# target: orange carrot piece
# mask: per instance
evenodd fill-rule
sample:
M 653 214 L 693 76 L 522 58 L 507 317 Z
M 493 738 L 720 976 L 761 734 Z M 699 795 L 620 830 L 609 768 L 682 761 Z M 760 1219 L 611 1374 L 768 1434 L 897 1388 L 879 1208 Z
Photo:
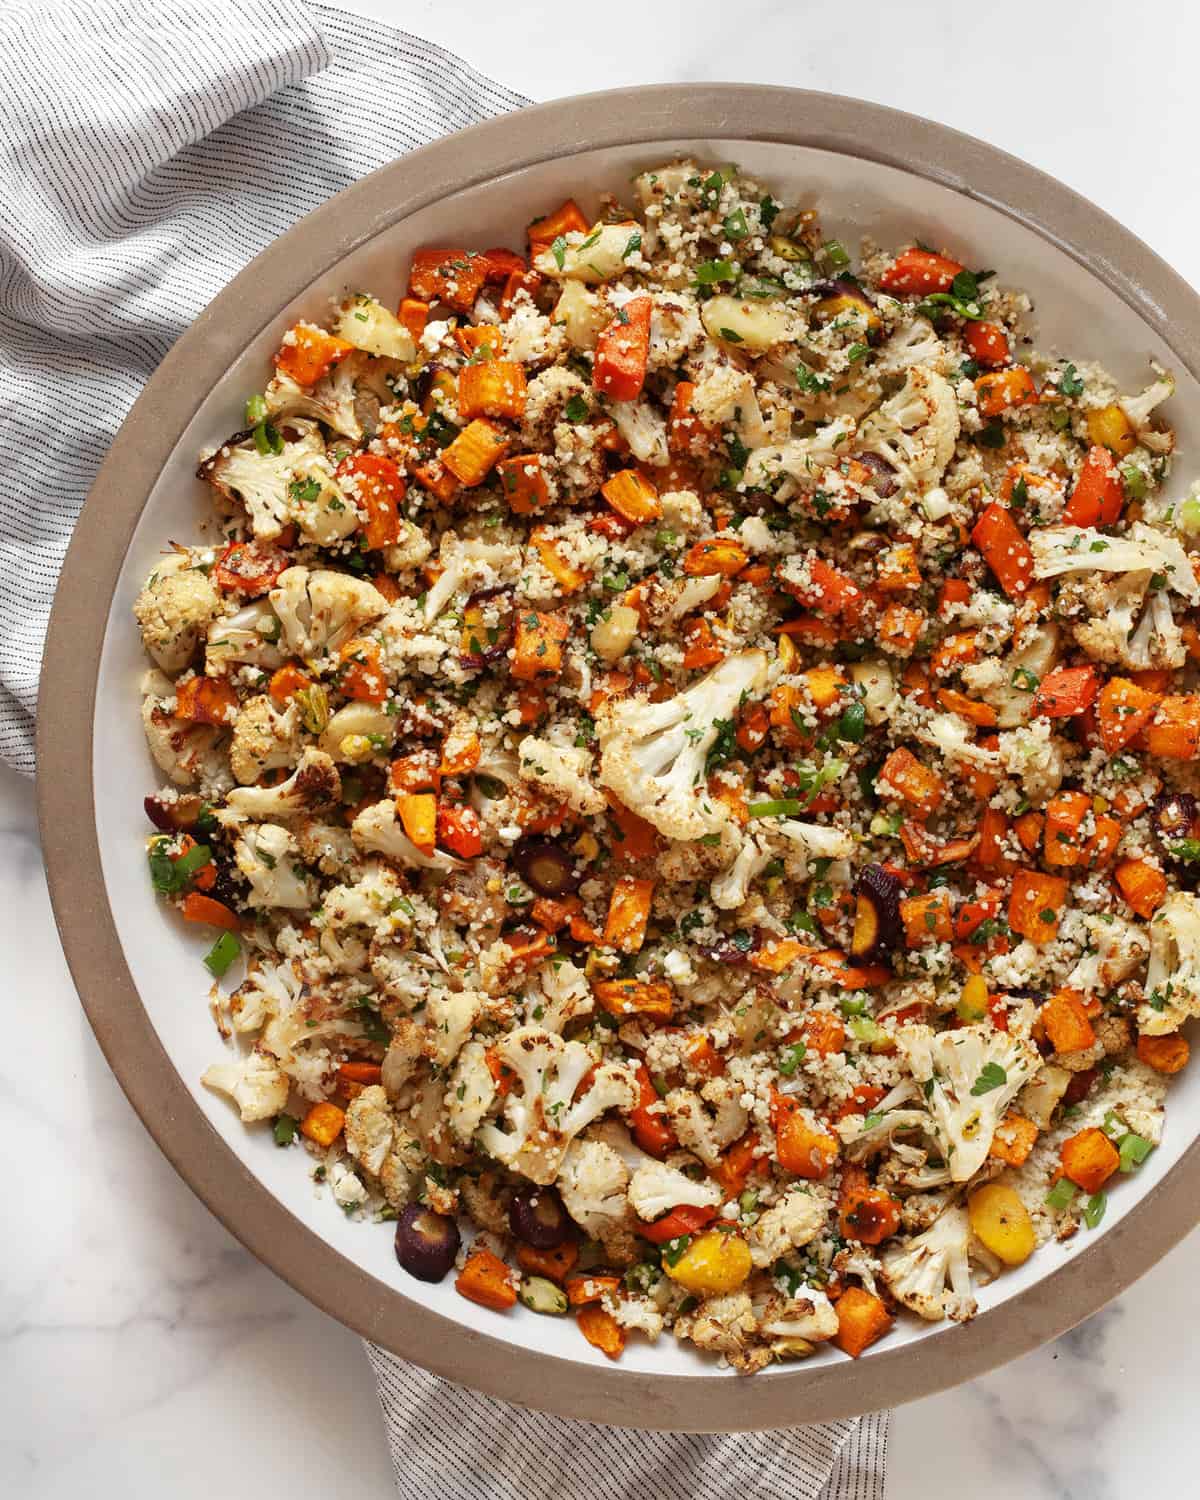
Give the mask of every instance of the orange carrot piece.
M 930 816 L 942 804 L 944 793 L 940 778 L 926 767 L 906 748 L 902 746 L 892 751 L 882 765 L 876 779 L 877 787 L 882 785 L 883 791 L 908 803 L 922 816 Z
M 672 1015 L 674 1006 L 673 991 L 670 983 L 641 981 L 631 978 L 625 979 L 594 981 L 592 987 L 596 1000 L 607 1013 L 622 1019 L 636 1014 L 667 1019 Z
M 552 213 L 530 223 L 527 230 L 532 255 L 536 254 L 538 248 L 549 246 L 555 239 L 572 232 L 586 233 L 589 227 L 588 221 L 574 199 L 568 199 Z
M 1062 520 L 1064 524 L 1086 527 L 1104 527 L 1116 524 L 1123 509 L 1125 494 L 1120 470 L 1111 453 L 1103 446 L 1093 445 L 1086 455 L 1074 488 L 1063 511 Z
M 272 673 L 268 687 L 269 695 L 278 708 L 284 708 L 296 692 L 311 685 L 311 679 L 293 663 L 289 662 Z
M 501 460 L 497 465 L 502 492 L 513 514 L 530 514 L 545 508 L 552 498 L 542 456 L 538 454 L 523 454 Z
M 628 954 L 639 951 L 644 941 L 653 899 L 655 881 L 622 875 L 613 888 L 604 934 L 604 943 Z
M 1044 861 L 1049 866 L 1071 867 L 1079 863 L 1080 849 L 1080 828 L 1084 818 L 1091 809 L 1092 799 L 1080 791 L 1059 792 L 1047 800 L 1045 811 L 1044 836 Z
M 509 440 L 504 431 L 486 418 L 476 418 L 470 422 L 442 452 L 441 461 L 445 468 L 465 486 L 472 487 L 482 483 L 491 469 L 505 454 Z
M 342 1132 L 345 1124 L 345 1113 L 341 1108 L 327 1101 L 322 1101 L 313 1105 L 300 1124 L 300 1132 L 308 1139 L 324 1148 L 330 1147 Z
M 971 533 L 971 540 L 982 554 L 1004 590 L 1010 597 L 1021 598 L 1028 590 L 1034 575 L 1034 558 L 1028 543 L 1014 522 L 1011 511 L 997 502 L 992 502 L 984 509 Z
M 1149 920 L 1166 897 L 1167 885 L 1165 876 L 1159 868 L 1143 859 L 1125 859 L 1116 866 L 1114 878 L 1126 902 L 1138 915 Z
M 397 313 L 398 319 L 415 341 L 419 341 L 425 329 L 428 320 L 429 308 L 428 302 L 405 296 L 400 302 Z
M 239 707 L 236 691 L 227 679 L 194 676 L 175 683 L 176 700 L 175 717 L 191 722 L 218 725 L 229 725 L 236 719 Z
M 576 1320 L 581 1332 L 587 1341 L 612 1360 L 618 1359 L 624 1350 L 626 1339 L 625 1330 L 607 1310 L 597 1304 L 580 1307 L 576 1315 Z
M 1009 1111 L 1001 1121 L 995 1132 L 989 1151 L 989 1157 L 1003 1162 L 1014 1168 L 1022 1166 L 1031 1153 L 1039 1133 L 1037 1125 L 1031 1120 L 1015 1111 Z
M 645 476 L 635 469 L 627 469 L 612 475 L 601 487 L 601 492 L 608 504 L 624 519 L 636 526 L 662 518 L 662 508 L 656 488 Z
M 978 727 L 987 728 L 995 727 L 997 723 L 997 712 L 991 705 L 971 699 L 961 692 L 951 689 L 939 689 L 936 694 L 939 704 L 946 710 L 957 714 Z
M 880 277 L 880 285 L 886 291 L 899 294 L 924 296 L 934 292 L 948 292 L 955 278 L 964 268 L 960 263 L 940 254 L 918 248 L 903 251 Z
M 950 942 L 953 936 L 950 897 L 945 890 L 939 889 L 924 895 L 902 898 L 900 902 L 900 913 L 905 933 L 906 947 L 915 948 L 931 942 Z
M 1098 669 L 1093 666 L 1057 668 L 1046 675 L 1039 684 L 1034 697 L 1034 714 L 1054 718 L 1070 717 L 1086 712 L 1096 700 L 1101 681 Z
M 196 891 L 191 891 L 184 898 L 181 909 L 183 916 L 186 920 L 238 933 L 241 929 L 241 920 L 230 908 L 220 901 Z
M 1190 1055 L 1190 1046 L 1188 1040 L 1177 1032 L 1160 1036 L 1138 1035 L 1136 1048 L 1137 1056 L 1142 1062 L 1159 1072 L 1169 1075 L 1177 1073 L 1186 1066 Z
M 843 1168 L 839 1194 L 839 1230 L 843 1238 L 874 1246 L 895 1234 L 900 1225 L 901 1203 L 889 1193 L 872 1185 L 865 1167 L 851 1164 Z
M 413 844 L 424 854 L 431 855 L 436 847 L 437 797 L 428 793 L 402 793 L 396 799 L 396 809 L 405 833 Z
M 850 1285 L 834 1303 L 838 1321 L 838 1331 L 832 1342 L 853 1358 L 858 1358 L 867 1348 L 890 1330 L 894 1320 L 881 1299 L 863 1288 Z
M 1096 1194 L 1119 1167 L 1121 1159 L 1116 1148 L 1102 1129 L 1095 1127 L 1088 1127 L 1063 1141 L 1060 1153 L 1064 1175 L 1089 1194 Z
M 1042 1007 L 1040 1018 L 1047 1038 L 1057 1053 L 1068 1053 L 1086 1049 L 1095 1042 L 1095 1033 L 1085 1009 L 1081 992 L 1068 988 L 1060 988 Z
M 471 1253 L 455 1282 L 455 1290 L 465 1298 L 492 1310 L 503 1311 L 513 1306 L 517 1299 L 517 1278 L 507 1264 L 489 1251 L 477 1248 Z
M 556 676 L 562 671 L 562 645 L 568 637 L 570 627 L 566 616 L 530 610 L 520 610 L 517 615 L 514 643 L 515 656 L 510 665 L 511 676 L 520 681 L 532 682 L 542 678 Z
M 811 1125 L 802 1117 L 800 1101 L 792 1097 L 773 1092 L 771 1106 L 772 1122 L 775 1130 L 776 1154 L 780 1166 L 786 1171 L 809 1180 L 819 1180 L 826 1177 L 840 1153 L 840 1143 L 834 1135 Z
M 342 665 L 339 680 L 341 691 L 350 699 L 378 704 L 385 702 L 387 695 L 387 680 L 383 669 L 381 648 L 378 642 L 365 638 L 355 638 L 345 643 L 338 653 Z
M 652 302 L 648 296 L 639 296 L 625 303 L 598 336 L 593 363 L 593 386 L 616 402 L 634 402 L 640 395 L 645 381 L 649 347 Z
M 458 373 L 458 409 L 463 418 L 489 417 L 516 420 L 524 414 L 526 400 L 526 379 L 524 369 L 519 363 L 494 358 L 485 362 L 463 366 Z
M 964 343 L 971 358 L 981 365 L 992 366 L 1005 364 L 1010 359 L 1010 345 L 1004 329 L 996 323 L 976 320 L 965 322 L 962 335 Z
M 336 470 L 336 477 L 367 518 L 361 535 L 368 549 L 377 549 L 394 544 L 399 538 L 401 529 L 400 506 L 406 494 L 406 484 L 397 464 L 387 456 L 365 453 L 354 455 L 343 461 Z
M 1200 754 L 1200 694 L 1166 696 L 1162 698 L 1143 733 L 1143 740 L 1149 753 L 1164 759 L 1193 760 Z
M 613 854 L 623 861 L 630 862 L 655 858 L 659 851 L 660 845 L 659 835 L 653 825 L 626 807 L 611 793 L 606 793 L 611 818 L 616 827 L 613 842 Z
M 1014 366 L 1009 369 L 982 375 L 975 382 L 978 409 L 981 415 L 989 418 L 994 417 L 1011 408 L 1037 402 L 1038 394 L 1034 381 L 1028 370 L 1021 366 Z
M 634 1072 L 638 1090 L 638 1098 L 629 1116 L 635 1140 L 640 1147 L 650 1155 L 660 1158 L 678 1147 L 678 1141 L 669 1122 L 648 1070 L 644 1064 L 639 1064 Z
M 1009 927 L 1038 946 L 1056 939 L 1060 916 L 1067 897 L 1068 883 L 1065 878 L 1020 869 L 1014 877 L 1008 912 Z
M 575 1241 L 568 1239 L 558 1246 L 547 1250 L 520 1243 L 516 1247 L 515 1255 L 518 1265 L 529 1274 L 542 1276 L 561 1285 L 579 1259 L 579 1246 Z
M 489 266 L 486 257 L 478 252 L 455 248 L 431 248 L 414 251 L 409 276 L 408 297 L 430 303 L 441 301 L 460 313 L 470 312 L 487 279 Z
M 719 576 L 731 578 L 740 573 L 749 563 L 749 554 L 741 543 L 731 540 L 713 538 L 695 543 L 684 556 L 683 571 L 690 576 Z
M 309 323 L 299 323 L 289 331 L 274 357 L 275 367 L 282 373 L 301 386 L 310 387 L 326 375 L 333 366 L 355 351 L 355 346 Z

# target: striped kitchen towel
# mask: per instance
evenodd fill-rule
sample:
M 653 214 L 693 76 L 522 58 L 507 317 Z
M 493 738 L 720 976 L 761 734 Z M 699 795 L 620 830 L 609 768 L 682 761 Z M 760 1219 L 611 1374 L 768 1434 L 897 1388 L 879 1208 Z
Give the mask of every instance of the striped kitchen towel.
M 108 445 L 146 378 L 198 312 L 249 259 L 301 216 L 364 174 L 419 144 L 527 102 L 436 47 L 372 22 L 288 0 L 10 0 L 0 12 L 0 758 L 31 774 L 38 661 L 57 574 L 80 506 Z M 758 1434 L 709 1436 L 634 1432 L 529 1413 L 451 1385 L 369 1344 L 399 1487 L 414 1500 L 541 1500 L 759 1496 L 766 1500 L 882 1500 L 888 1414 Z

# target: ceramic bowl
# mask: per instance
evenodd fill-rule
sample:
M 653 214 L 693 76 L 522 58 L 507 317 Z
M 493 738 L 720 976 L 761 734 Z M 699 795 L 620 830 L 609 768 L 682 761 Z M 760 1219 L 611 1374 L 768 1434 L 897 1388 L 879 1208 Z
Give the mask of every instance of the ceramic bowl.
M 1030 291 L 1041 346 L 1101 360 L 1126 388 L 1137 388 L 1158 358 L 1180 381 L 1169 413 L 1180 438 L 1179 486 L 1200 446 L 1200 303 L 1192 290 L 1134 237 L 1066 188 L 993 148 L 926 121 L 853 100 L 761 86 L 670 86 L 594 95 L 521 111 L 436 143 L 376 172 L 300 222 L 238 275 L 175 346 L 132 409 L 90 494 L 63 570 L 46 651 L 38 735 L 42 832 L 54 907 L 71 970 L 99 1041 L 130 1100 L 179 1172 L 242 1243 L 316 1304 L 374 1341 L 449 1378 L 530 1407 L 636 1427 L 747 1430 L 836 1417 L 891 1405 L 964 1380 L 1052 1338 L 1096 1309 L 1154 1263 L 1200 1217 L 1200 1068 L 1173 1083 L 1164 1144 L 1112 1198 L 1103 1228 L 1045 1249 L 980 1293 L 980 1314 L 967 1326 L 929 1325 L 908 1318 L 857 1362 L 833 1350 L 743 1380 L 667 1336 L 652 1344 L 635 1338 L 615 1366 L 583 1342 L 573 1324 L 518 1309 L 502 1317 L 457 1297 L 451 1281 L 427 1288 L 400 1273 L 387 1228 L 349 1222 L 311 1183 L 295 1153 L 276 1150 L 267 1128 L 245 1129 L 224 1099 L 199 1087 L 200 1073 L 223 1052 L 207 1008 L 208 977 L 198 959 L 209 940 L 164 916 L 145 877 L 143 795 L 161 782 L 142 741 L 136 685 L 145 664 L 130 607 L 166 538 L 193 538 L 208 509 L 205 487 L 193 477 L 197 453 L 239 428 L 245 394 L 260 387 L 281 333 L 299 317 L 321 318 L 332 296 L 364 287 L 394 306 L 412 249 L 431 242 L 522 246 L 525 223 L 569 194 L 593 208 L 602 190 L 624 191 L 633 173 L 682 153 L 742 166 L 783 198 L 817 203 L 828 232 L 853 247 L 865 236 L 887 245 L 918 239 L 952 250 L 967 265 L 999 267 L 1004 282 Z

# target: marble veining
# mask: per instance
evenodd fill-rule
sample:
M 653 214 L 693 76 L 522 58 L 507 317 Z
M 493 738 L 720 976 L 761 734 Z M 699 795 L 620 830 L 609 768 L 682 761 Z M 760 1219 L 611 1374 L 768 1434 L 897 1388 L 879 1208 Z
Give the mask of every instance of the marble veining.
M 124 1100 L 83 1019 L 57 941 L 40 865 L 31 786 L 0 770 L 0 907 L 7 1039 L 0 1053 L 0 1133 L 7 1170 L 0 1221 L 6 1228 L 0 1292 L 0 1493 L 8 1500 L 137 1500 L 393 1494 L 372 1378 L 357 1338 L 299 1298 L 237 1245 L 174 1174 Z M 1183 186 L 1193 181 L 1190 70 L 1200 42 L 1200 12 L 1165 0 L 1146 0 L 1135 26 L 1112 0 L 1079 9 L 1014 0 L 991 28 L 930 0 L 914 0 L 875 28 L 869 3 L 850 21 L 843 9 L 763 0 L 736 8 L 698 0 L 685 9 L 612 0 L 581 42 L 569 15 L 549 25 L 545 7 L 523 0 L 499 7 L 474 0 L 348 0 L 348 7 L 388 20 L 455 50 L 502 82 L 540 98 L 626 83 L 715 78 L 787 83 L 854 94 L 935 116 L 1037 163 L 1105 206 L 1200 282 L 1200 212 Z M 1054 1344 L 971 1384 L 900 1409 L 892 1429 L 887 1500 L 1127 1500 L 1192 1493 L 1193 1394 L 1200 1386 L 1200 1233 L 1195 1233 L 1112 1306 Z

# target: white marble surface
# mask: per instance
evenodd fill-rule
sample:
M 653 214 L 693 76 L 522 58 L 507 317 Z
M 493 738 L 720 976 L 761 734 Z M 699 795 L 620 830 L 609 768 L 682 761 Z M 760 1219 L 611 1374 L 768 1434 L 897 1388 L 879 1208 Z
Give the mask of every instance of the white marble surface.
M 31 786 L 0 771 L 0 917 L 9 1039 L 0 1053 L 0 1134 L 9 1168 L 0 1221 L 7 1227 L 0 1292 L 0 1496 L 47 1500 L 87 1493 L 99 1500 L 271 1496 L 389 1496 L 392 1484 L 372 1382 L 357 1339 L 296 1296 L 243 1252 L 172 1173 L 128 1108 L 82 1018 L 56 939 L 40 867 Z M 348 0 L 348 4 L 449 46 L 495 77 L 538 98 L 641 81 L 731 79 L 798 85 L 852 93 L 932 116 L 998 144 L 1059 176 L 1127 222 L 1192 280 L 1200 283 L 1200 217 L 1193 181 L 1192 72 L 1200 38 L 1200 11 L 1166 0 L 1130 7 L 1102 0 L 1083 8 L 1013 0 L 999 14 L 941 4 L 807 6 L 800 0 L 694 0 L 687 6 L 611 0 L 599 10 L 471 0 Z M 887 1500 L 969 1495 L 975 1500 L 1129 1500 L 1193 1492 L 1192 1407 L 1200 1379 L 1200 1235 L 1194 1235 L 1112 1307 L 1057 1343 L 964 1388 L 899 1410 L 893 1428 Z

